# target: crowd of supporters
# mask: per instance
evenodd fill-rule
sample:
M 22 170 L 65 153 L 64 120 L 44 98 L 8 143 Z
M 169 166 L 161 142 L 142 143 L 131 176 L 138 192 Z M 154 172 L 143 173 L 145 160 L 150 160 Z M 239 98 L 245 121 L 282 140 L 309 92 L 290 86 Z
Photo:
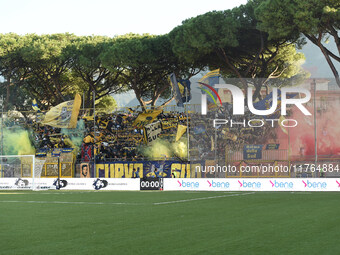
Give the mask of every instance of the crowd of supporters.
M 242 150 L 245 144 L 264 144 L 270 138 L 275 138 L 275 129 L 273 129 L 264 121 L 265 125 L 261 128 L 252 127 L 247 125 L 249 119 L 259 119 L 248 111 L 245 111 L 245 115 L 232 115 L 232 105 L 226 104 L 222 107 L 216 107 L 208 111 L 206 116 L 199 113 L 194 113 L 190 115 L 190 139 L 191 155 L 192 157 L 214 159 L 223 159 L 226 157 L 226 153 L 236 151 Z M 213 126 L 214 119 L 223 120 L 221 122 L 226 124 L 216 124 L 215 129 Z M 231 121 L 238 124 L 230 125 Z M 251 122 L 255 127 L 256 123 Z
M 132 112 L 128 113 L 123 113 L 101 114 L 96 115 L 95 119 L 91 116 L 85 116 L 88 114 L 80 114 L 77 127 L 76 129 L 62 129 L 40 124 L 39 121 L 34 121 L 25 127 L 32 130 L 32 139 L 37 151 L 50 151 L 54 149 L 65 148 L 74 148 L 74 153 L 76 154 L 79 161 L 90 161 L 94 159 L 98 161 L 138 160 L 144 159 L 145 155 L 141 152 L 140 147 L 146 144 L 145 140 L 143 127 L 138 127 L 134 123 L 140 112 Z M 159 121 L 164 124 L 162 131 L 159 138 L 169 140 L 171 143 L 175 138 L 177 129 L 177 125 L 186 123 L 187 119 L 183 113 L 175 112 L 160 112 L 151 122 Z
M 136 124 L 136 120 L 141 112 L 139 111 L 132 111 L 125 113 L 113 113 L 109 114 L 99 113 L 93 118 L 90 113 L 84 113 L 79 114 L 78 124 L 76 129 L 63 129 L 41 124 L 38 118 L 32 118 L 22 124 L 18 119 L 6 124 L 8 128 L 13 128 L 19 125 L 24 125 L 26 129 L 31 131 L 31 140 L 37 152 L 63 148 L 72 148 L 79 161 L 91 161 L 95 159 L 99 161 L 138 160 L 146 159 L 140 147 L 147 146 L 143 126 Z M 227 151 L 236 151 L 241 150 L 244 144 L 260 144 L 271 135 L 266 126 L 263 128 L 245 127 L 238 125 L 231 127 L 228 125 L 217 125 L 214 129 L 213 124 L 213 119 L 224 119 L 230 121 L 230 115 L 231 108 L 227 106 L 222 108 L 210 109 L 206 115 L 201 115 L 201 113 L 196 111 L 188 112 L 169 112 L 163 111 L 156 114 L 148 123 L 160 121 L 162 128 L 159 138 L 164 139 L 170 142 L 175 142 L 178 125 L 189 126 L 190 141 L 189 144 L 191 158 L 224 158 Z M 233 122 L 240 122 L 244 119 L 250 119 L 253 117 L 247 113 L 242 117 L 233 116 Z

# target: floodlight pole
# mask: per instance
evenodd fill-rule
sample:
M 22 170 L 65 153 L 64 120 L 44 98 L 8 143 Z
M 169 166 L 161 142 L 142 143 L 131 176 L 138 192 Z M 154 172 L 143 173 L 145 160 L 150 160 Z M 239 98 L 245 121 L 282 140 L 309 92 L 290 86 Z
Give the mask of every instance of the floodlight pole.
M 94 168 L 94 176 L 92 177 L 96 177 L 96 157 L 95 153 L 96 137 L 96 127 L 95 110 L 95 91 L 93 91 L 93 115 L 94 121 L 93 123 L 94 127 L 93 131 L 94 129 L 94 139 L 93 150 Z
M 188 103 L 188 97 L 187 92 L 188 88 L 185 89 L 186 93 L 186 103 L 187 119 L 187 159 L 189 164 L 190 159 L 190 155 L 189 151 L 190 147 L 189 142 L 190 142 L 189 135 L 189 118 Z
M 216 165 L 217 163 L 217 159 L 218 161 L 217 154 L 217 127 L 215 126 L 214 130 L 215 129 L 214 144 L 214 159 Z
M 288 163 L 289 169 L 291 169 L 290 167 L 291 162 L 290 161 L 290 130 L 291 129 L 287 128 L 288 136 Z M 289 172 L 289 177 L 293 177 L 291 175 L 291 170 Z M 296 178 L 296 174 L 295 172 L 295 176 Z
M 1 96 L 1 101 L 0 99 L 1 107 L 1 156 L 3 156 L 3 138 L 4 140 L 3 133 L 3 96 Z M 0 161 L 1 171 L 0 177 L 3 177 L 3 157 L 1 157 L 1 163 Z
M 314 129 L 315 145 L 315 169 L 317 169 L 317 163 L 318 159 L 317 152 L 317 120 L 316 116 L 317 112 L 316 105 L 316 83 L 315 79 L 313 79 L 313 83 L 312 83 L 314 87 Z M 314 176 L 317 177 L 317 176 L 318 175 Z

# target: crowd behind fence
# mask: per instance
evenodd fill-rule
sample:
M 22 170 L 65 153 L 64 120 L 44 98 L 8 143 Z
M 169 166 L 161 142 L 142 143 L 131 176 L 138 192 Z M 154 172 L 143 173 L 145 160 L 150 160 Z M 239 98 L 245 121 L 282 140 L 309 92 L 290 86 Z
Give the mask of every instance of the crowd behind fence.
M 12 111 L 4 115 L 3 124 L 6 129 L 14 132 L 18 129 L 30 130 L 30 138 L 37 152 L 46 152 L 45 157 L 54 149 L 60 149 L 74 147 L 73 158 L 59 162 L 59 166 L 55 159 L 51 156 L 44 164 L 41 175 L 43 177 L 55 177 L 59 175 L 65 177 L 79 177 L 79 167 L 82 162 L 87 162 L 94 168 L 96 164 L 108 162 L 122 162 L 178 160 L 184 162 L 202 159 L 213 160 L 215 164 L 236 166 L 236 171 L 219 174 L 215 173 L 200 176 L 222 177 L 338 177 L 340 170 L 335 169 L 340 164 L 340 160 L 332 156 L 319 156 L 316 162 L 314 156 L 295 158 L 288 154 L 290 149 L 262 150 L 260 160 L 244 160 L 243 151 L 239 150 L 246 139 L 249 144 L 257 142 L 256 137 L 261 138 L 267 132 L 255 130 L 258 134 L 251 129 L 242 129 L 240 132 L 221 128 L 224 132 L 218 132 L 207 123 L 206 119 L 202 119 L 200 115 L 200 105 L 186 105 L 184 109 L 176 106 L 165 106 L 163 112 L 155 117 L 155 121 L 167 123 L 170 128 L 162 131 L 161 137 L 173 142 L 176 135 L 178 124 L 189 125 L 189 145 L 189 158 L 172 155 L 165 157 L 149 157 L 141 153 L 139 149 L 145 144 L 143 127 L 136 128 L 132 124 L 141 112 L 141 108 L 117 108 L 115 112 L 108 113 L 103 110 L 96 109 L 96 117 L 90 116 L 94 109 L 81 109 L 77 129 L 71 131 L 38 124 L 41 113 L 33 112 L 25 112 L 23 117 L 18 114 L 14 117 Z M 289 171 L 268 173 L 254 172 L 243 172 L 239 170 L 242 165 L 260 166 L 266 163 L 279 164 L 289 167 Z M 5 170 L 6 166 L 2 164 L 2 177 L 25 176 L 29 175 L 28 167 L 14 167 L 15 170 Z M 229 113 L 225 111 L 210 111 L 207 118 L 224 117 Z M 93 177 L 97 177 L 96 170 L 93 170 Z M 316 165 L 314 172 L 309 166 Z M 329 169 L 334 165 L 334 171 Z

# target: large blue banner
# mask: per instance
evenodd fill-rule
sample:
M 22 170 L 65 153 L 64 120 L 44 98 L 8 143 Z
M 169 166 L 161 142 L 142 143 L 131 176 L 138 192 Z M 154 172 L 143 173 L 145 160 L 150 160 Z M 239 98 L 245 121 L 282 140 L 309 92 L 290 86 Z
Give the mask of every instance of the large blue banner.
M 262 157 L 262 151 L 263 145 L 244 145 L 243 154 L 243 158 L 246 159 L 261 159 Z
M 192 178 L 201 177 L 201 173 L 196 172 L 197 169 L 201 169 L 204 165 L 204 161 L 200 162 L 191 163 L 176 161 L 133 161 L 129 162 L 123 161 L 117 161 L 119 162 L 114 162 L 96 163 L 96 176 L 102 178 L 128 178 L 137 177 L 141 178 L 146 177 L 154 177 L 169 178 L 173 177 L 180 178 Z M 134 171 L 137 172 L 137 176 L 135 176 Z M 196 166 L 200 166 L 199 168 Z

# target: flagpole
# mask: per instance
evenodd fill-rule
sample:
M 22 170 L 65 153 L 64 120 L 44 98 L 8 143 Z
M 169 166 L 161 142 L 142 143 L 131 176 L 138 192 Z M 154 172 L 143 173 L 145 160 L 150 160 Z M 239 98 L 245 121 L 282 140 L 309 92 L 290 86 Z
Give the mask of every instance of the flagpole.
M 96 128 L 95 111 L 95 91 L 93 91 L 93 115 L 94 121 L 93 119 L 94 123 L 93 121 L 94 129 L 93 128 L 94 132 L 94 141 L 93 148 L 94 164 L 94 177 L 96 177 L 96 157 L 95 153 L 96 137 Z
M 215 127 L 215 136 L 214 141 L 215 139 L 214 144 L 214 162 L 216 166 L 217 164 L 218 159 L 217 154 L 217 148 L 218 150 L 217 141 L 217 127 Z M 216 114 L 215 112 L 215 117 L 219 118 L 218 117 L 218 114 L 217 116 L 218 111 L 218 109 Z M 217 176 L 217 171 L 215 171 L 215 177 L 217 177 L 216 174 Z M 218 85 L 219 83 L 219 75 L 218 77 Z M 215 86 L 215 84 L 211 84 L 211 86 Z M 222 108 L 222 105 L 221 106 Z

